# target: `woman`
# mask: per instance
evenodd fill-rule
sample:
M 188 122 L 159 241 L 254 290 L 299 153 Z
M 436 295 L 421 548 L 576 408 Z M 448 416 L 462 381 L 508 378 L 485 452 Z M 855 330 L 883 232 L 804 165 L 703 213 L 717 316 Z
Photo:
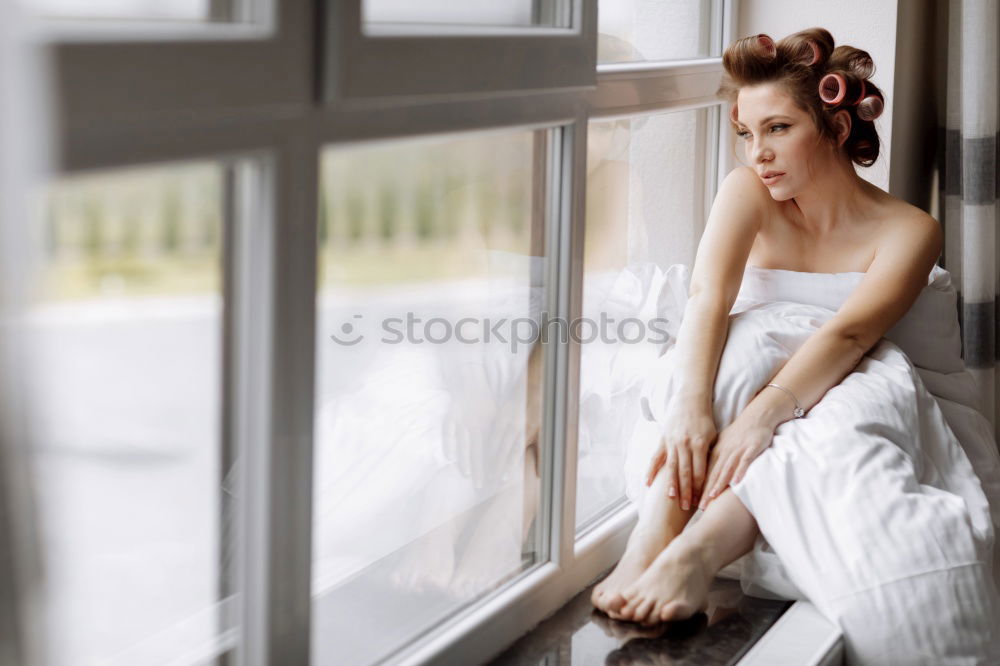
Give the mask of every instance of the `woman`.
M 731 120 L 750 164 L 727 175 L 715 201 L 691 272 L 689 297 L 671 360 L 670 394 L 662 413 L 662 435 L 649 463 L 638 522 L 618 567 L 593 590 L 592 602 L 611 617 L 646 624 L 689 617 L 703 607 L 712 578 L 723 567 L 752 550 L 767 550 L 787 569 L 759 587 L 780 597 L 810 599 L 844 630 L 848 661 L 862 663 L 1000 663 L 1000 649 L 990 631 L 1000 617 L 994 577 L 993 527 L 1000 502 L 1000 472 L 994 443 L 971 408 L 959 418 L 956 403 L 943 412 L 920 380 L 949 374 L 920 372 L 893 343 L 882 340 L 932 286 L 950 287 L 946 271 L 934 265 L 943 247 L 940 225 L 928 215 L 858 177 L 853 165 L 870 166 L 880 153 L 874 121 L 883 109 L 882 93 L 869 79 L 874 68 L 868 53 L 835 43 L 828 30 L 813 27 L 775 43 L 764 34 L 738 40 L 725 50 L 721 95 L 732 104 Z M 769 298 L 788 298 L 797 288 L 805 301 L 813 297 L 801 285 L 819 285 L 831 314 L 750 394 L 754 396 L 717 431 L 721 355 L 739 342 L 728 315 L 739 297 L 757 298 L 744 321 L 766 314 Z M 954 310 L 943 308 L 935 317 L 958 325 Z M 951 375 L 970 378 L 961 365 Z

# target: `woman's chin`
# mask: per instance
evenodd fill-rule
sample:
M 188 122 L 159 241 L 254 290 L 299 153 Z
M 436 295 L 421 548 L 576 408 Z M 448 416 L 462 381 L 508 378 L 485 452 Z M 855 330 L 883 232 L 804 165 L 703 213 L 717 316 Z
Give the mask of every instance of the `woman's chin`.
M 781 187 L 774 187 L 769 190 L 771 196 L 773 200 L 778 201 L 786 201 L 793 198 L 793 196 L 790 191 L 785 188 Z

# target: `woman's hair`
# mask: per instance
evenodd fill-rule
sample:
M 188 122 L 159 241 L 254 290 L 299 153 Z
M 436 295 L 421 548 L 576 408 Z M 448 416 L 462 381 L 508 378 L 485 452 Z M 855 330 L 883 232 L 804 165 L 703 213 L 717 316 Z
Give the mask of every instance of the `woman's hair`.
M 778 84 L 792 99 L 797 106 L 810 114 L 822 137 L 834 143 L 836 139 L 836 128 L 832 121 L 834 114 L 843 109 L 851 115 L 851 131 L 843 145 L 849 159 L 861 166 L 871 166 L 879 155 L 880 141 L 873 121 L 882 113 L 884 102 L 882 91 L 870 81 L 875 66 L 868 52 L 846 45 L 834 46 L 834 39 L 827 29 L 815 27 L 792 34 L 775 43 L 766 33 L 738 39 L 727 47 L 723 55 L 724 72 L 717 94 L 732 105 L 731 119 L 735 128 L 737 96 L 741 87 L 767 83 Z

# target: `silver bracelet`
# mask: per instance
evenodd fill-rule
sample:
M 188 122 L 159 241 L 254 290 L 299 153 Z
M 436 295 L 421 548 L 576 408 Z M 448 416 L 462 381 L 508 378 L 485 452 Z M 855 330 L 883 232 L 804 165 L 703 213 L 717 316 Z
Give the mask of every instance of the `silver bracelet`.
M 795 403 L 795 407 L 793 411 L 794 418 L 801 418 L 804 414 L 804 410 L 800 407 L 799 403 L 791 391 L 786 388 L 781 386 L 774 383 L 769 383 L 765 386 L 772 386 L 780 389 L 784 391 L 790 395 Z

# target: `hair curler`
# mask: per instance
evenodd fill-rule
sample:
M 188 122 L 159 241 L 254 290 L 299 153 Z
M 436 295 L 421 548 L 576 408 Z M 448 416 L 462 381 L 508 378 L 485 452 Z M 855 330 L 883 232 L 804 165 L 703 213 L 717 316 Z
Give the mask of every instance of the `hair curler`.
M 858 105 L 857 110 L 857 114 L 860 119 L 867 121 L 872 121 L 880 116 L 884 109 L 884 103 L 880 96 L 876 94 L 871 94 L 864 98 Z
M 765 34 L 759 34 L 757 37 L 757 45 L 759 49 L 763 51 L 765 56 L 771 60 L 775 57 L 777 52 L 775 43 L 771 37 Z
M 817 43 L 813 40 L 808 40 L 804 43 L 810 48 L 806 48 L 800 45 L 800 54 L 796 59 L 803 64 L 811 67 L 817 64 L 821 58 L 821 51 Z
M 821 80 L 818 89 L 821 100 L 828 104 L 835 105 L 840 103 L 845 97 L 847 88 L 847 84 L 843 75 L 837 72 L 826 74 Z
M 865 98 L 866 94 L 866 81 L 863 79 L 861 79 L 860 92 L 859 96 L 855 102 L 853 102 L 853 106 L 858 106 L 863 99 Z

